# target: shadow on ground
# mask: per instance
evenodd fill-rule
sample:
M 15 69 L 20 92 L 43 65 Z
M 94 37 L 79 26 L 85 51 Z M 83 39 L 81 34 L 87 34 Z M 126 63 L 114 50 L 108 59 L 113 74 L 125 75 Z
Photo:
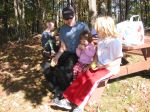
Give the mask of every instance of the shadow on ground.
M 7 43 L 7 45 L 4 45 L 0 51 L 0 84 L 4 89 L 8 95 L 16 92 L 23 91 L 25 95 L 25 99 L 36 105 L 41 104 L 42 100 L 42 99 L 45 95 L 46 97 L 49 92 L 47 83 L 42 73 L 41 65 L 42 61 L 40 41 L 35 38 L 33 38 L 32 42 L 31 40 L 25 43 Z

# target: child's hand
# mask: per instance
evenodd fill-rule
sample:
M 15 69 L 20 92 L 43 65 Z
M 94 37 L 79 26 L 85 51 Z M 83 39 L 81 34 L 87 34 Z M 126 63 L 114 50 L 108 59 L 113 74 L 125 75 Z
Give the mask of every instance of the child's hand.
M 78 48 L 81 49 L 85 49 L 85 45 L 79 44 Z
M 96 70 L 101 68 L 105 68 L 105 66 L 100 64 L 96 65 L 98 64 L 96 62 L 92 62 L 90 66 L 92 70 Z
M 93 70 L 97 68 L 97 66 L 96 62 L 92 62 L 90 65 L 90 68 Z

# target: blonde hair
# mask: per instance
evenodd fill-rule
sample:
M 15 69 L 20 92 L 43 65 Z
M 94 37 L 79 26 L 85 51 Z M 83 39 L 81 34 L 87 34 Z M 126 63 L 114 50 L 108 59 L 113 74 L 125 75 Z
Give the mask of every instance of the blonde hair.
M 95 21 L 95 22 L 94 26 L 96 31 L 97 31 L 98 37 L 103 39 L 109 37 L 116 38 L 117 37 L 117 33 L 115 24 L 114 20 L 110 17 L 109 16 L 105 16 L 103 17 L 98 17 Z

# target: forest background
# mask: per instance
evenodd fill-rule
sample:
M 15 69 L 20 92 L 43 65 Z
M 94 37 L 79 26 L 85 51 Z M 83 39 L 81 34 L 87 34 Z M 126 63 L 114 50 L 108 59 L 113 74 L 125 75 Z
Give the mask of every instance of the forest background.
M 108 15 L 113 17 L 116 21 L 116 23 L 118 23 L 125 20 L 129 20 L 132 15 L 140 15 L 141 19 L 143 22 L 145 28 L 147 29 L 150 25 L 150 13 L 150 1 L 148 0 L 0 0 L 0 45 L 5 42 L 13 40 L 17 40 L 22 41 L 28 39 L 34 35 L 37 34 L 41 33 L 44 29 L 44 23 L 47 19 L 52 20 L 54 20 L 56 24 L 56 28 L 60 27 L 61 26 L 63 22 L 61 13 L 63 8 L 67 5 L 72 5 L 75 9 L 76 13 L 76 17 L 79 21 L 83 21 L 90 25 L 91 17 L 97 15 Z M 93 10 L 94 14 L 91 13 Z

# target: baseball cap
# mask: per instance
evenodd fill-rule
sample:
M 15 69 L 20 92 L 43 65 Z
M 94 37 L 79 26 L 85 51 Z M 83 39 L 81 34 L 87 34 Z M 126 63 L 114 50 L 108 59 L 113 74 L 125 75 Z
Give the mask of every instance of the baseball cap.
M 74 15 L 75 12 L 73 8 L 74 7 L 69 6 L 65 7 L 62 11 L 62 15 L 64 20 L 71 19 L 75 16 Z

